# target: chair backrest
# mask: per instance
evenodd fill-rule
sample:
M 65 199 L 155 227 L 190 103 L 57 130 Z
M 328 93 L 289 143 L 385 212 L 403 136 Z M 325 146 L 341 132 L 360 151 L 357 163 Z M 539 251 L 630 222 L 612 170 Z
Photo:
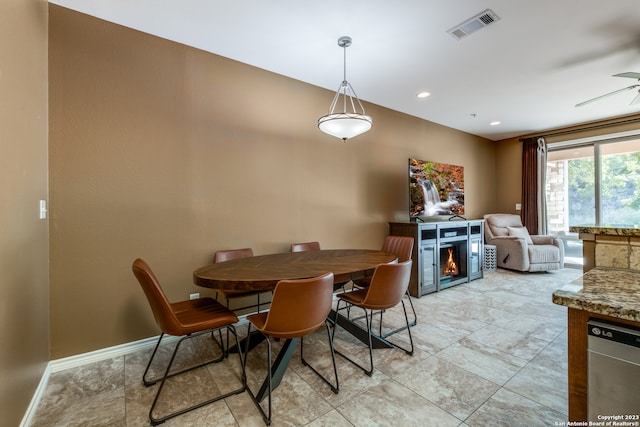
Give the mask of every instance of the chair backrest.
M 300 252 L 313 251 L 317 251 L 321 250 L 319 242 L 306 242 L 304 243 L 292 243 L 290 249 L 291 252 Z
M 488 240 L 499 237 L 509 236 L 509 232 L 507 227 L 523 227 L 521 219 L 519 215 L 509 214 L 484 214 L 485 224 L 485 238 Z
M 362 302 L 362 305 L 372 309 L 387 309 L 399 304 L 407 290 L 411 275 L 412 259 L 407 261 L 391 264 L 381 264 L 376 267 L 365 297 Z
M 332 308 L 334 276 L 332 272 L 319 276 L 307 279 L 285 280 L 279 281 L 274 290 L 270 308 L 262 331 L 270 335 L 282 338 L 294 338 L 304 336 L 314 331 L 323 324 Z
M 180 325 L 170 303 L 160 285 L 155 275 L 147 263 L 141 259 L 136 259 L 132 266 L 133 272 L 145 294 L 154 316 L 156 323 L 164 333 L 172 335 L 181 335 L 180 330 Z
M 382 249 L 383 252 L 395 253 L 398 258 L 398 262 L 404 262 L 411 259 L 413 250 L 414 242 L 414 237 L 398 236 L 386 236 Z
M 243 248 L 241 249 L 222 250 L 215 252 L 213 262 L 218 263 L 241 258 L 251 257 L 254 255 L 252 248 Z

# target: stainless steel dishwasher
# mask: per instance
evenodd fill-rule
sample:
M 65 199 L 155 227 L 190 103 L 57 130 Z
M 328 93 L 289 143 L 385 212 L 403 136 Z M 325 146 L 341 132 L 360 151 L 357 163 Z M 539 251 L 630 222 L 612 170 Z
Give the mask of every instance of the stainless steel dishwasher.
M 629 416 L 630 418 L 619 418 L 618 421 L 626 421 L 637 422 L 640 414 L 640 330 L 621 325 L 591 319 L 588 323 L 588 413 L 589 421 L 603 421 L 603 416 Z

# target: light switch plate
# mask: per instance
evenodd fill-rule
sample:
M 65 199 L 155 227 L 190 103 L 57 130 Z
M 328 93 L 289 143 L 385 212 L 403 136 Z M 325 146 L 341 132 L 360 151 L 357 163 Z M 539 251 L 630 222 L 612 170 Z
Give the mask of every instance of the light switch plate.
M 39 218 L 42 219 L 46 219 L 47 217 L 47 213 L 46 200 L 40 200 L 39 203 L 40 208 L 39 213 Z

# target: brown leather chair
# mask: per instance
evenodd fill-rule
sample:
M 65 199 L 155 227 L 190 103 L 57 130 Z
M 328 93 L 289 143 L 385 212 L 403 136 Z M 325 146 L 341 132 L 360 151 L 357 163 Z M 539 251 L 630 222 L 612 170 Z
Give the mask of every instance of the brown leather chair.
M 332 306 L 334 277 L 332 272 L 317 277 L 305 279 L 279 281 L 274 290 L 271 306 L 268 312 L 254 314 L 247 317 L 249 323 L 248 334 L 250 334 L 252 325 L 265 336 L 267 343 L 268 383 L 268 413 L 264 411 L 256 397 L 248 386 L 247 390 L 261 413 L 266 424 L 270 426 L 272 409 L 272 359 L 271 338 L 293 340 L 300 339 L 300 354 L 303 365 L 307 366 L 327 384 L 329 385 L 334 393 L 338 393 L 339 385 L 333 346 L 327 318 L 330 313 Z M 330 347 L 335 379 L 335 386 L 307 362 L 304 357 L 304 336 L 308 335 L 320 328 L 324 323 Z M 296 341 L 291 342 L 294 346 Z
M 222 250 L 216 251 L 214 255 L 214 263 L 224 262 L 226 261 L 254 256 L 253 250 L 250 248 L 241 248 L 243 249 L 238 249 Z
M 385 238 L 381 251 L 385 252 L 394 253 L 397 257 L 399 262 L 404 262 L 412 259 L 413 248 L 414 246 L 414 238 L 405 236 L 396 236 L 390 235 Z M 413 314 L 413 321 L 409 324 L 414 327 L 417 323 L 417 315 L 407 288 L 406 294 Z M 371 281 L 371 277 L 370 277 L 354 281 L 355 286 L 360 288 L 367 287 Z M 398 332 L 398 330 L 387 332 L 386 336 L 390 335 L 393 333 Z M 382 322 L 380 322 L 380 327 L 382 327 Z M 380 336 L 382 333 L 380 329 Z
M 413 355 L 414 347 L 406 309 L 403 298 L 408 288 L 411 273 L 412 260 L 391 264 L 381 264 L 376 269 L 368 287 L 344 293 L 338 295 L 338 302 L 335 313 L 334 324 L 337 325 L 337 315 L 342 301 L 352 307 L 361 307 L 365 314 L 366 324 L 369 340 L 369 349 L 370 369 L 367 369 L 345 355 L 336 350 L 337 353 L 364 371 L 367 375 L 371 376 L 373 372 L 373 360 L 371 336 L 372 332 L 373 312 L 392 308 L 401 303 L 403 308 L 406 324 L 406 329 L 408 333 L 411 349 L 407 349 L 387 340 L 393 346 L 403 350 L 409 355 Z M 335 327 L 331 338 L 335 338 Z
M 226 300 L 228 309 L 230 300 L 252 296 L 256 296 L 257 303 L 246 306 L 234 308 L 234 311 L 239 311 L 256 308 L 259 313 L 261 304 L 260 299 L 261 292 L 255 291 L 240 291 L 218 290 L 216 293 L 216 300 L 219 292 Z M 213 262 L 216 263 L 225 262 L 231 260 L 255 256 L 251 248 L 241 248 L 243 249 L 220 250 L 215 252 Z
M 412 256 L 414 241 L 413 237 L 397 236 L 390 235 L 385 238 L 381 251 L 395 254 L 397 257 L 397 262 L 403 262 L 412 259 Z M 364 278 L 355 280 L 354 283 L 357 287 L 367 287 L 373 277 L 366 277 Z
M 319 242 L 305 242 L 303 243 L 292 243 L 290 247 L 290 252 L 294 253 L 299 252 L 320 251 L 321 247 Z M 334 289 L 340 289 L 343 293 L 345 290 L 345 285 L 350 282 L 346 281 L 348 282 L 341 283 L 334 285 Z
M 157 324 L 162 332 L 159 338 L 143 374 L 143 384 L 148 387 L 161 381 L 149 412 L 149 418 L 152 425 L 158 425 L 169 419 L 246 390 L 246 378 L 240 350 L 239 354 L 242 367 L 241 386 L 234 390 L 189 407 L 160 417 L 155 417 L 153 413 L 167 379 L 172 377 L 204 366 L 213 363 L 221 362 L 225 356 L 224 347 L 214 337 L 214 332 L 218 332 L 222 340 L 221 330 L 225 329 L 234 335 L 238 345 L 238 339 L 234 325 L 238 320 L 236 315 L 218 302 L 211 298 L 201 298 L 172 303 L 167 299 L 156 277 L 146 262 L 141 259 L 136 259 L 132 265 L 132 269 L 147 298 Z M 181 344 L 186 340 L 210 332 L 220 351 L 220 357 L 170 374 L 171 368 Z M 151 380 L 147 379 L 148 372 L 162 340 L 165 335 L 181 336 L 180 340 L 176 344 L 169 362 L 162 377 Z
M 387 236 L 384 242 L 381 250 L 384 252 L 388 252 L 396 254 L 400 263 L 411 260 L 413 251 L 414 241 L 414 237 L 398 236 Z
M 321 250 L 319 242 L 306 242 L 304 243 L 292 243 L 290 247 L 290 252 L 300 252 L 313 251 L 317 251 Z

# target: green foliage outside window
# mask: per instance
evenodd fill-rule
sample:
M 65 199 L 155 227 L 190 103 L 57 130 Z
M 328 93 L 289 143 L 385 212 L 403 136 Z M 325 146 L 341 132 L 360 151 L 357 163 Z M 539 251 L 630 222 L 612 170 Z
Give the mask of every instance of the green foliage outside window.
M 627 225 L 640 224 L 640 152 L 602 156 L 602 182 L 601 187 L 602 225 L 622 224 Z M 569 219 L 570 224 L 587 224 L 595 222 L 595 199 L 594 158 L 580 158 L 567 161 L 568 173 Z

